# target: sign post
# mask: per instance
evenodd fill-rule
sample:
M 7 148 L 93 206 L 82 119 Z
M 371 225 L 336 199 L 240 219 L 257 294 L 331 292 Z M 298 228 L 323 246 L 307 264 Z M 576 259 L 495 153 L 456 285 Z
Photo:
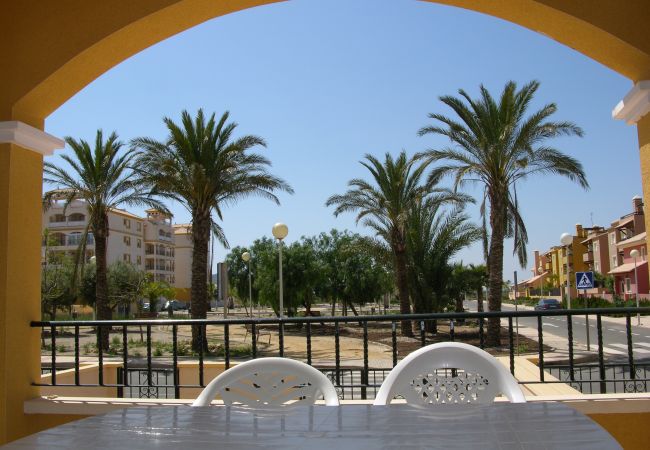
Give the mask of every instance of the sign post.
M 584 289 L 585 301 L 585 305 L 588 309 L 588 304 L 587 289 L 590 289 L 594 287 L 594 272 L 576 272 L 576 289 Z M 589 321 L 589 317 L 586 313 L 586 335 L 587 351 L 590 351 L 590 340 Z
M 514 286 L 515 290 L 514 294 L 515 306 L 515 312 L 518 312 L 518 286 L 517 271 L 514 271 Z M 518 316 L 515 316 L 516 341 L 517 352 L 517 356 L 519 356 L 519 335 L 518 330 Z

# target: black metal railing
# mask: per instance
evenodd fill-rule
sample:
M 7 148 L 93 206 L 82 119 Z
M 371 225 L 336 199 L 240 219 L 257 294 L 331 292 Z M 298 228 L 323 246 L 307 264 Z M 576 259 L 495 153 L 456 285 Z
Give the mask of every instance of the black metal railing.
M 33 383 L 40 386 L 81 387 L 116 387 L 118 395 L 137 396 L 153 392 L 160 388 L 167 389 L 166 393 L 178 399 L 182 388 L 205 388 L 206 358 L 213 357 L 204 353 L 203 348 L 187 357 L 198 363 L 198 384 L 180 384 L 179 361 L 180 354 L 179 327 L 197 327 L 203 337 L 209 332 L 219 331 L 223 341 L 216 357 L 228 368 L 232 364 L 231 327 L 243 324 L 251 336 L 251 345 L 246 355 L 238 354 L 238 358 L 256 358 L 260 356 L 261 328 L 277 337 L 278 348 L 276 354 L 267 356 L 285 356 L 285 335 L 299 329 L 304 339 L 304 352 L 291 351 L 291 358 L 302 359 L 326 373 L 344 398 L 373 398 L 389 368 L 369 366 L 369 326 L 386 325 L 388 336 L 382 343 L 390 341 L 391 353 L 384 365 L 394 367 L 400 358 L 398 332 L 398 325 L 404 320 L 414 322 L 415 338 L 410 341 L 421 347 L 432 342 L 431 324 L 448 326 L 448 335 L 445 340 L 456 340 L 458 336 L 454 326 L 460 323 L 476 326 L 478 347 L 486 348 L 486 322 L 490 317 L 508 320 L 501 340 L 508 345 L 497 350 L 509 358 L 509 369 L 514 375 L 516 354 L 520 351 L 515 343 L 516 323 L 523 318 L 536 318 L 539 377 L 539 381 L 519 381 L 523 384 L 546 383 L 569 383 L 584 392 L 617 392 L 619 384 L 633 386 L 636 391 L 647 389 L 649 370 L 640 365 L 635 353 L 631 317 L 637 314 L 650 314 L 650 308 L 633 308 L 538 311 L 421 314 L 403 315 L 272 318 L 247 318 L 191 320 L 42 321 L 31 322 L 32 327 L 42 328 L 45 338 L 49 333 L 50 345 L 50 383 Z M 96 346 L 98 369 L 97 383 L 81 383 L 80 378 L 81 330 L 91 328 L 101 335 L 112 327 L 112 335 L 123 338 L 108 352 Z M 587 315 L 596 317 L 597 347 L 597 363 L 586 366 L 575 362 L 573 317 Z M 543 318 L 566 317 L 568 359 L 564 365 L 547 364 L 545 357 Z M 612 372 L 612 360 L 605 360 L 602 317 L 615 314 L 625 319 L 627 351 L 624 357 L 613 357 L 620 372 Z M 56 363 L 62 348 L 57 346 L 57 328 L 72 329 L 74 382 L 62 383 L 57 380 L 57 370 L 67 366 Z M 345 362 L 341 358 L 341 338 L 344 326 L 355 329 L 362 342 L 363 350 L 360 367 L 351 369 L 343 366 Z M 163 377 L 158 374 L 160 363 L 154 367 L 153 360 L 156 356 L 152 338 L 153 326 L 168 328 L 167 332 L 171 331 L 171 359 Z M 332 368 L 322 368 L 322 361 L 314 360 L 313 347 L 314 325 L 330 328 L 320 334 L 333 337 L 334 359 Z M 146 352 L 143 366 L 132 366 L 132 359 L 138 355 L 129 352 L 129 333 L 142 336 Z M 122 362 L 116 383 L 105 383 L 104 371 L 107 358 Z M 545 379 L 545 373 L 558 374 L 556 382 Z M 597 383 L 597 390 L 592 387 L 593 383 Z

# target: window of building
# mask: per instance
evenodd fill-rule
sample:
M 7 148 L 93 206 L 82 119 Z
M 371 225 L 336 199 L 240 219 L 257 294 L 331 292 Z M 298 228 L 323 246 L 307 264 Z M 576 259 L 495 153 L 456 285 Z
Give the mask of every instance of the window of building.
M 646 249 L 645 247 L 641 247 L 640 251 L 641 257 L 641 259 L 645 261 L 646 259 Z
M 74 222 L 81 222 L 85 221 L 85 215 L 80 213 L 73 213 L 75 214 L 71 214 L 68 218 L 69 221 Z
M 124 226 L 128 229 L 132 228 L 131 227 L 131 223 L 129 219 L 124 218 L 123 221 Z
M 610 244 L 615 244 L 616 242 L 616 236 L 615 232 L 613 232 L 609 234 L 610 242 Z
M 612 259 L 612 268 L 617 267 L 617 260 L 616 256 L 613 256 Z
M 126 262 L 130 263 L 131 261 L 131 255 L 129 254 L 124 254 L 123 257 L 123 261 Z
M 50 223 L 59 223 L 66 222 L 66 216 L 62 214 L 56 214 L 51 216 L 50 217 L 49 219 Z
M 137 257 L 137 265 L 141 265 L 142 264 L 141 257 L 139 254 Z
M 141 239 L 137 239 L 137 248 L 141 248 L 142 244 Z
M 593 250 L 594 252 L 598 252 L 599 250 L 599 243 L 600 242 L 597 241 L 593 242 Z
M 141 222 L 137 222 L 137 231 L 141 231 L 142 227 L 142 223 Z
M 600 272 L 600 267 L 599 262 L 595 262 L 594 267 L 596 272 Z
M 128 246 L 132 245 L 131 244 L 130 237 L 128 236 L 124 236 L 123 239 L 124 244 Z
M 630 293 L 632 292 L 631 287 L 631 279 L 627 277 L 625 279 L 625 291 L 626 293 Z

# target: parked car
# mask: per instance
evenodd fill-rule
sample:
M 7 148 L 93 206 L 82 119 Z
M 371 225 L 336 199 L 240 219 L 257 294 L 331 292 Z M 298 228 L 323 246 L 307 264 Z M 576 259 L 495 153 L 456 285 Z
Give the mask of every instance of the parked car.
M 168 311 L 171 305 L 172 310 L 175 311 L 184 310 L 188 310 L 188 305 L 184 302 L 176 300 L 169 300 L 164 304 L 163 309 L 163 311 Z
M 538 303 L 535 305 L 534 309 L 537 310 L 545 310 L 558 309 L 562 309 L 562 305 L 561 304 L 558 300 L 554 299 L 540 299 Z

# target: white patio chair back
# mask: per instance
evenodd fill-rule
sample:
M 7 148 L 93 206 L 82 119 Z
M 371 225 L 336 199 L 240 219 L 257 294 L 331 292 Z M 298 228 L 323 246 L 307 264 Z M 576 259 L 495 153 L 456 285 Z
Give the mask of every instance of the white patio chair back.
M 527 402 L 516 380 L 498 360 L 479 348 L 462 343 L 447 342 L 429 345 L 410 354 L 395 366 L 383 382 L 377 395 L 373 405 L 389 405 L 395 396 L 401 396 L 410 404 L 429 405 L 470 403 L 486 404 L 493 402 L 495 397 L 500 394 L 506 395 L 511 403 L 522 403 Z
M 193 403 L 192 406 L 208 406 L 215 397 L 219 394 L 226 405 L 241 405 L 255 407 L 283 407 L 289 405 L 308 405 L 313 404 L 322 396 L 327 406 L 335 406 L 339 405 L 338 395 L 334 387 L 327 377 L 320 371 L 302 362 L 286 358 L 271 357 L 252 360 L 237 365 L 220 374 L 209 383 Z

